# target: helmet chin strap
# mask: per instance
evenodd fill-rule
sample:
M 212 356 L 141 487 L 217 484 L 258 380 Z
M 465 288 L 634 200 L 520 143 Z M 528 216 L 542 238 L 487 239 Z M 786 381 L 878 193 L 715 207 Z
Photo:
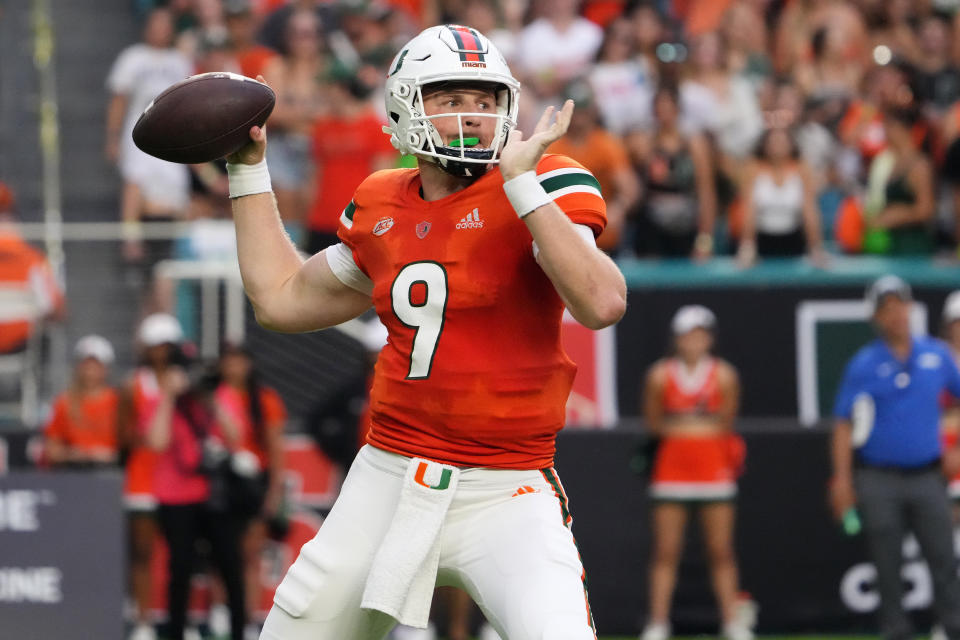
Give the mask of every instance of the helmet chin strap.
M 434 148 L 435 152 L 440 155 L 436 159 L 440 167 L 449 174 L 460 177 L 478 177 L 486 172 L 492 164 L 496 164 L 492 149 L 472 149 L 449 145 Z M 468 158 L 472 160 L 480 160 L 481 162 L 464 162 L 461 158 Z
M 483 164 L 465 163 L 453 161 L 448 161 L 445 163 L 441 161 L 439 165 L 446 173 L 458 177 L 479 177 L 485 174 L 490 168 L 491 164 Z
M 427 155 L 417 155 L 418 159 L 426 161 L 434 164 L 446 173 L 453 176 L 461 178 L 476 178 L 485 174 L 494 163 L 471 163 L 459 162 L 452 158 L 443 158 Z

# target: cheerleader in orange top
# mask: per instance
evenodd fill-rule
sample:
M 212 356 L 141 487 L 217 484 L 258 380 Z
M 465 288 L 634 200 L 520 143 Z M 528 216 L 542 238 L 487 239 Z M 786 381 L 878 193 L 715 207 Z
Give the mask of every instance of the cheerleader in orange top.
M 114 360 L 114 351 L 109 341 L 99 335 L 88 335 L 77 342 L 74 351 L 76 365 L 71 386 L 55 399 L 51 417 L 46 427 L 44 447 L 46 461 L 52 466 L 62 468 L 94 468 L 118 465 L 118 394 L 109 384 L 109 368 Z
M 129 640 L 155 640 L 155 632 L 147 616 L 151 600 L 151 578 L 150 565 L 158 529 L 156 518 L 157 501 L 154 492 L 154 479 L 157 454 L 146 446 L 145 437 L 147 428 L 161 397 L 160 381 L 171 366 L 179 363 L 181 356 L 179 347 L 183 341 L 183 330 L 176 318 L 166 313 L 155 313 L 144 318 L 138 329 L 137 338 L 142 351 L 142 362 L 132 375 L 125 389 L 125 414 L 122 420 L 128 448 L 124 500 L 127 511 L 130 536 L 130 588 L 137 616 Z
M 691 505 L 699 512 L 715 591 L 720 608 L 724 636 L 730 640 L 748 640 L 753 637 L 750 623 L 738 615 L 738 572 L 733 549 L 734 501 L 737 490 L 736 482 L 744 457 L 743 442 L 731 429 L 739 405 L 739 384 L 736 370 L 728 363 L 711 355 L 715 317 L 709 309 L 698 305 L 679 308 L 672 321 L 672 331 L 675 338 L 676 355 L 655 363 L 648 373 L 643 394 L 643 409 L 647 424 L 653 435 L 661 439 L 653 466 L 650 490 L 655 503 L 653 510 L 654 551 L 651 563 L 650 610 L 648 624 L 641 638 L 645 640 L 666 640 L 670 635 L 669 610 L 684 540 L 684 533 Z
M 945 301 L 942 316 L 942 337 L 947 343 L 956 361 L 960 364 L 960 290 L 951 293 Z M 945 392 L 942 402 L 943 410 L 941 418 L 941 431 L 945 452 L 953 449 L 960 438 L 960 399 Z M 960 473 L 948 479 L 948 493 L 955 506 L 954 511 L 955 520 L 960 521 Z

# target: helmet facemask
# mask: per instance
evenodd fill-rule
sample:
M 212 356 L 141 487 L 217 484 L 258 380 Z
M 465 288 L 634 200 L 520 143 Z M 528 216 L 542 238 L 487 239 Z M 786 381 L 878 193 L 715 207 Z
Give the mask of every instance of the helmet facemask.
M 391 142 L 399 151 L 436 164 L 455 177 L 479 177 L 492 165 L 497 163 L 509 132 L 516 124 L 519 83 L 513 76 L 503 57 L 483 35 L 464 25 L 439 25 L 425 30 L 406 44 L 392 61 L 385 86 L 386 111 L 391 125 L 383 129 L 391 135 Z M 424 92 L 428 95 L 443 84 L 451 87 L 493 90 L 497 107 L 486 112 L 424 114 Z M 476 134 L 464 132 L 463 120 L 477 118 L 495 118 L 493 140 L 481 142 L 489 147 L 480 147 L 465 138 Z M 456 118 L 457 132 L 449 132 L 447 137 L 441 136 L 435 122 L 440 118 Z M 449 133 L 454 133 L 456 137 L 451 141 Z
M 458 177 L 476 177 L 484 174 L 490 166 L 499 162 L 499 155 L 509 132 L 516 124 L 510 113 L 510 93 L 506 86 L 496 85 L 493 92 L 496 100 L 496 110 L 492 112 L 461 112 L 424 115 L 424 90 L 428 95 L 438 90 L 435 85 L 452 84 L 447 82 L 437 82 L 429 84 L 417 85 L 414 107 L 421 115 L 414 115 L 410 120 L 425 132 L 423 145 L 417 155 L 435 163 L 447 172 Z M 495 119 L 493 139 L 489 147 L 471 145 L 471 136 L 464 131 L 463 120 L 476 118 Z M 445 140 L 433 121 L 448 118 L 457 118 L 457 135 L 451 143 Z M 465 83 L 462 88 L 489 87 L 490 83 Z

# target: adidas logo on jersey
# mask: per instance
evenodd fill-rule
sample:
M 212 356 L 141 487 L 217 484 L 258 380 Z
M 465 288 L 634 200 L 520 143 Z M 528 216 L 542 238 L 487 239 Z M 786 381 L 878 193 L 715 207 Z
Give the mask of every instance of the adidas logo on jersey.
M 474 208 L 472 212 L 463 217 L 456 225 L 456 229 L 479 229 L 483 228 L 484 224 L 483 220 L 480 218 L 478 208 Z

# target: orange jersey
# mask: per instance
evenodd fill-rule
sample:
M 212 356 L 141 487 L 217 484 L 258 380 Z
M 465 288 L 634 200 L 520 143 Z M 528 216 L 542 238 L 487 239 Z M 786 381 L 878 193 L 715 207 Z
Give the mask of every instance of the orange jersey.
M 533 255 L 531 235 L 506 198 L 499 169 L 493 168 L 464 190 L 437 201 L 427 202 L 419 196 L 420 172 L 402 169 L 377 172 L 362 183 L 341 217 L 339 236 L 352 251 L 357 266 L 373 281 L 372 301 L 390 336 L 377 361 L 371 393 L 369 443 L 386 450 L 463 466 L 523 469 L 547 468 L 552 464 L 556 432 L 563 426 L 565 405 L 576 369 L 559 342 L 562 301 Z M 574 223 L 588 225 L 596 238 L 605 226 L 605 208 L 596 179 L 579 164 L 561 155 L 546 155 L 536 168 L 540 182 Z
M 718 362 L 713 358 L 702 360 L 692 372 L 687 373 L 679 359 L 672 358 L 666 362 L 666 380 L 662 393 L 662 405 L 665 413 L 669 415 L 686 414 L 697 414 L 706 415 L 718 412 L 722 404 L 722 395 L 718 382 Z
M 46 427 L 46 436 L 51 439 L 60 441 L 73 448 L 87 451 L 106 450 L 116 453 L 118 446 L 118 395 L 114 389 L 107 388 L 74 400 L 69 393 L 61 393 L 54 401 L 51 418 Z

